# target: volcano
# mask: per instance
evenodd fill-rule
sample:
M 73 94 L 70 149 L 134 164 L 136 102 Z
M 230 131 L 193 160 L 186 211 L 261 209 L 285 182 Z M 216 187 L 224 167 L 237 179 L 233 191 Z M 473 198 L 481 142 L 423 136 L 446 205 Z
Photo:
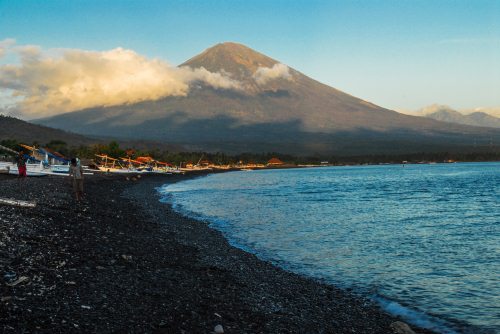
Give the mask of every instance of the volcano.
M 447 123 L 425 118 L 405 115 L 386 109 L 323 84 L 269 57 L 238 43 L 220 43 L 183 63 L 179 67 L 201 68 L 226 76 L 239 83 L 238 88 L 225 89 L 214 88 L 202 81 L 192 83 L 187 96 L 167 97 L 157 100 L 117 106 L 92 108 L 58 115 L 35 121 L 43 125 L 70 130 L 81 134 L 122 138 L 156 140 L 182 145 L 193 150 L 236 152 L 280 152 L 300 155 L 315 154 L 325 155 L 330 154 L 380 154 L 488 149 L 500 142 L 500 131 L 496 129 Z

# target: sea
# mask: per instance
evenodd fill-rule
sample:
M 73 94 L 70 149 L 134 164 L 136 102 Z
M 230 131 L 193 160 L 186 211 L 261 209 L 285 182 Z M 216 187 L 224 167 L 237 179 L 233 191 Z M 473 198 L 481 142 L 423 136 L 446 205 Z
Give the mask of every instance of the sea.
M 290 271 L 320 279 L 373 300 L 390 313 L 400 316 L 410 323 L 442 333 L 500 333 L 500 162 L 484 163 L 420 164 L 326 167 L 293 169 L 242 171 L 214 174 L 160 187 L 162 201 L 170 203 L 174 209 L 185 215 L 204 221 L 223 233 L 230 243 Z

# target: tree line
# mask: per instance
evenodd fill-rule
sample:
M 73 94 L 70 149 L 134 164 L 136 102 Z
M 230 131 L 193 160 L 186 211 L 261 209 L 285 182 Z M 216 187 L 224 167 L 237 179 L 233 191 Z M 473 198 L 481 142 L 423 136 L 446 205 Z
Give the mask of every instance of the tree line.
M 229 154 L 222 152 L 176 152 L 160 150 L 156 148 L 141 150 L 130 147 L 121 147 L 117 141 L 111 141 L 106 144 L 101 143 L 90 145 L 70 146 L 62 140 L 52 140 L 44 144 L 33 142 L 29 146 L 44 147 L 57 152 L 69 158 L 76 157 L 86 160 L 95 159 L 95 154 L 104 154 L 114 158 L 148 156 L 160 161 L 168 162 L 175 165 L 184 164 L 190 162 L 195 164 L 201 161 L 208 161 L 215 164 L 226 165 L 230 164 L 247 163 L 266 164 L 273 156 L 288 164 L 325 164 L 334 165 L 357 164 L 400 163 L 404 161 L 409 163 L 455 161 L 479 162 L 484 161 L 500 161 L 500 152 L 464 152 L 460 153 L 446 152 L 426 152 L 403 154 L 381 154 L 350 156 L 297 156 L 275 152 Z M 0 140 L 1 145 L 17 151 L 23 149 L 18 141 L 11 139 Z M 6 151 L 1 153 L 8 154 Z

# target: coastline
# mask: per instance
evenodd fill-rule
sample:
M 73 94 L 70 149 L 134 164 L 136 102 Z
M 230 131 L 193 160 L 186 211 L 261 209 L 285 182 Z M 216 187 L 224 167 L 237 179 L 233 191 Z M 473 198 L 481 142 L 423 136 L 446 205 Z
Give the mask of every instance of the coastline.
M 146 176 L 135 182 L 119 177 L 98 176 L 90 177 L 85 182 L 87 198 L 83 204 L 74 205 L 67 180 L 55 177 L 29 179 L 24 190 L 16 191 L 16 179 L 0 180 L 1 196 L 36 200 L 39 204 L 33 209 L 0 206 L 0 235 L 3 248 L 0 259 L 4 267 L 1 289 L 0 320 L 4 332 L 40 331 L 83 332 L 210 333 L 218 323 L 229 333 L 396 333 L 390 326 L 399 319 L 389 315 L 369 301 L 319 281 L 288 272 L 230 245 L 221 234 L 204 223 L 178 214 L 167 204 L 159 202 L 160 196 L 155 187 L 205 174 L 201 173 L 184 176 Z M 416 333 L 432 333 L 427 330 L 413 328 Z M 22 276 L 27 278 L 14 285 Z

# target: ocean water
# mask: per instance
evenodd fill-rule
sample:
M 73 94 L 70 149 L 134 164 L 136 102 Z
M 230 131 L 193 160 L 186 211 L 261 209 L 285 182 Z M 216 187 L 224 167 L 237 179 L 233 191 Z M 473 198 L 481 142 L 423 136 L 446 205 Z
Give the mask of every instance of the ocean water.
M 454 164 L 362 166 L 277 170 L 246 171 L 215 174 L 161 187 L 162 200 L 171 203 L 175 209 L 187 215 L 209 222 L 211 226 L 222 231 L 231 243 L 294 272 L 323 279 L 338 286 L 351 289 L 378 302 L 389 312 L 403 316 L 409 322 L 445 333 L 500 333 L 500 163 L 458 163 Z

